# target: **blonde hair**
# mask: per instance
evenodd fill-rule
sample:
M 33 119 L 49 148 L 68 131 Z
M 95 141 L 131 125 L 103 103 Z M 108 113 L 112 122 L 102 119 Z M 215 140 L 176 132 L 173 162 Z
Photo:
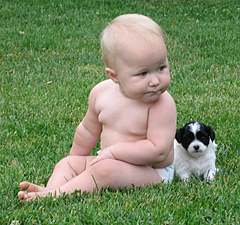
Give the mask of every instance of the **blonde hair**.
M 103 31 L 100 36 L 101 47 L 102 51 L 102 57 L 104 62 L 107 67 L 111 67 L 117 55 L 117 46 L 120 41 L 122 35 L 128 35 L 128 37 L 137 37 L 145 39 L 148 42 L 152 43 L 153 36 L 157 36 L 164 39 L 164 36 L 161 28 L 158 24 L 148 17 L 143 15 L 137 14 L 127 14 L 116 17 L 114 20 L 113 19 L 110 23 Z

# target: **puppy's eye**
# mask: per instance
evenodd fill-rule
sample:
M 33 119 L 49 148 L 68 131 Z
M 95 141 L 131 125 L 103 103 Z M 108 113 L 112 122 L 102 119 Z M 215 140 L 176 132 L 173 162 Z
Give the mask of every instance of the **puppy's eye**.
M 202 141 L 206 140 L 206 137 L 202 136 L 201 139 Z

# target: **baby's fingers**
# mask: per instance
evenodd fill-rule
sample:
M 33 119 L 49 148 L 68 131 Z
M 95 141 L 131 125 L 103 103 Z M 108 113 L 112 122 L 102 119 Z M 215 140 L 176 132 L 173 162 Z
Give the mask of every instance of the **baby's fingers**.
M 98 156 L 94 158 L 89 165 L 91 166 L 95 164 L 103 159 L 101 156 Z

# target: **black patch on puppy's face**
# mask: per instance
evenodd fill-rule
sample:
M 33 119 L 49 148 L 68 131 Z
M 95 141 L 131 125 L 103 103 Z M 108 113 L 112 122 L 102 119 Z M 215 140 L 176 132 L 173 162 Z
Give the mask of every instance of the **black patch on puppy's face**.
M 187 150 L 187 149 L 190 144 L 194 139 L 194 134 L 190 131 L 190 127 L 186 125 L 183 127 L 178 129 L 176 135 L 176 140 L 180 143 L 181 143 L 183 147 Z
M 197 132 L 196 135 L 196 139 L 201 142 L 206 146 L 208 146 L 209 142 L 209 134 L 204 131 L 201 131 L 201 130 Z
M 195 121 L 188 123 L 183 127 L 178 129 L 176 133 L 175 137 L 179 144 L 180 142 L 187 151 L 189 145 L 195 140 L 197 140 L 201 142 L 206 146 L 208 146 L 209 142 L 209 136 L 213 142 L 214 139 L 215 141 L 215 134 L 211 127 L 204 124 L 200 122 Z M 192 128 L 195 127 L 195 129 Z

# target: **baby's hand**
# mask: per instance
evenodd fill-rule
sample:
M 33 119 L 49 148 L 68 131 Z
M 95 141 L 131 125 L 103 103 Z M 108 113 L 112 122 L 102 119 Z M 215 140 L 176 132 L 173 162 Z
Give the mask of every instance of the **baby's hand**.
M 100 151 L 97 152 L 99 152 L 98 156 L 95 157 L 90 164 L 90 166 L 91 166 L 100 161 L 106 159 L 115 159 L 115 158 L 111 151 L 112 146 L 109 147 L 104 149 Z

